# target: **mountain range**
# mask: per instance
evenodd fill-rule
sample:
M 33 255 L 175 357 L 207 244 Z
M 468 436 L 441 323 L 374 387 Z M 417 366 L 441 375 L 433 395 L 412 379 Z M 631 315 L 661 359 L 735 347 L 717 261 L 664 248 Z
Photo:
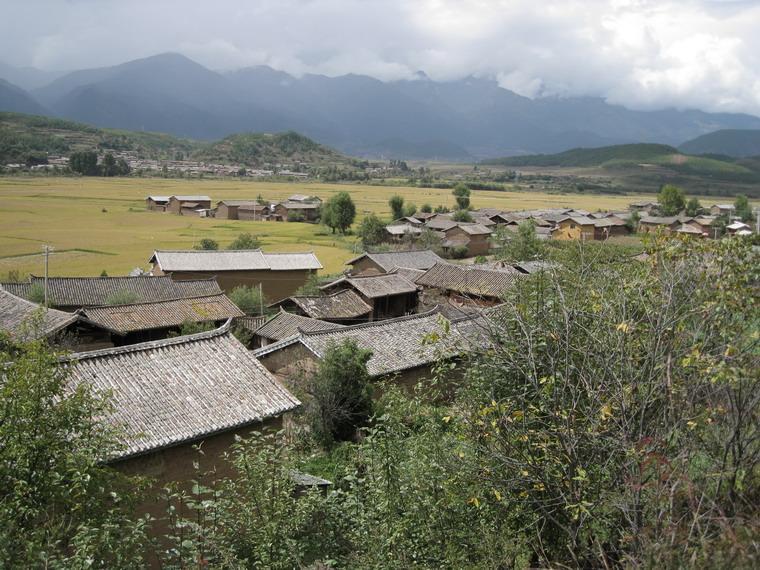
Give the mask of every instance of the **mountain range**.
M 530 99 L 503 88 L 493 79 L 472 77 L 446 82 L 434 81 L 421 73 L 413 80 L 385 82 L 361 74 L 332 77 L 308 74 L 297 77 L 262 65 L 223 73 L 211 70 L 179 54 L 168 53 L 108 67 L 76 71 L 56 77 L 42 86 L 43 75 L 0 65 L 0 73 L 12 78 L 26 78 L 27 91 L 6 81 L 0 82 L 0 110 L 51 115 L 102 127 L 163 132 L 208 141 L 243 131 L 276 132 L 293 130 L 354 156 L 467 160 L 499 156 L 557 152 L 576 147 L 589 147 L 636 142 L 653 142 L 674 145 L 720 129 L 760 129 L 760 119 L 751 115 L 711 113 L 695 110 L 635 111 L 591 97 Z

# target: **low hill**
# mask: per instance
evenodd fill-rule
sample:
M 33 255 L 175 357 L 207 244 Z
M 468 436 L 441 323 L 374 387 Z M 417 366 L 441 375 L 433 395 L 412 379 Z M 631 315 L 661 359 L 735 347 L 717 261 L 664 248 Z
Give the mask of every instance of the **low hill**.
M 677 154 L 678 150 L 672 146 L 657 144 L 626 144 L 592 148 L 577 148 L 555 154 L 544 154 L 520 156 L 501 158 L 483 161 L 484 164 L 511 166 L 546 166 L 569 167 L 581 167 L 602 166 L 609 161 L 618 160 L 645 162 L 666 155 Z
M 346 163 L 350 160 L 343 155 L 300 134 L 291 132 L 270 134 L 266 133 L 242 133 L 229 136 L 219 141 L 205 145 L 196 151 L 192 157 L 207 162 L 225 162 L 257 167 L 267 164 L 276 164 L 282 162 L 300 162 L 315 165 Z
M 44 108 L 27 92 L 6 80 L 0 79 L 0 109 L 20 113 L 25 113 L 40 114 L 45 112 Z
M 682 152 L 690 154 L 699 154 L 722 155 L 738 158 L 756 156 L 760 155 L 760 130 L 721 129 L 701 136 L 681 144 L 679 148 Z
M 306 137 L 294 132 L 272 134 L 252 133 L 233 135 L 220 141 L 210 143 L 175 137 L 167 134 L 98 128 L 72 121 L 42 116 L 0 112 L 0 164 L 7 163 L 24 162 L 31 156 L 61 155 L 65 156 L 80 150 L 109 150 L 134 153 L 140 159 L 169 160 L 178 158 L 228 164 L 240 164 L 248 166 L 283 163 L 304 162 L 311 164 L 338 164 L 349 163 L 351 159 Z

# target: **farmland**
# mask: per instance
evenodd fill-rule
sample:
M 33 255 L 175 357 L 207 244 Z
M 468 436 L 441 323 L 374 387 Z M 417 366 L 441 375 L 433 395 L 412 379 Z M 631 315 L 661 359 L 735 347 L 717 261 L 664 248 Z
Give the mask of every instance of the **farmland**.
M 323 227 L 300 223 L 255 222 L 195 218 L 145 211 L 145 195 L 207 194 L 214 200 L 262 197 L 273 202 L 295 193 L 307 193 L 326 198 L 342 189 L 350 192 L 357 206 L 357 222 L 367 211 L 389 216 L 388 199 L 397 193 L 419 206 L 424 203 L 452 205 L 453 201 L 449 190 L 425 188 L 381 187 L 358 185 L 272 183 L 241 180 L 175 180 L 151 178 L 53 178 L 19 177 L 0 180 L 0 279 L 15 269 L 21 274 L 43 274 L 42 246 L 47 243 L 55 249 L 50 261 L 50 274 L 55 275 L 98 275 L 104 270 L 110 275 L 124 275 L 137 266 L 147 268 L 147 260 L 154 249 L 189 248 L 203 238 L 214 238 L 224 247 L 240 233 L 249 232 L 259 237 L 265 249 L 272 251 L 314 250 L 328 273 L 339 272 L 355 250 L 355 239 L 332 234 Z M 475 191 L 472 197 L 473 206 L 518 209 L 570 206 L 589 210 L 621 208 L 642 196 L 578 195 L 558 195 L 535 192 Z

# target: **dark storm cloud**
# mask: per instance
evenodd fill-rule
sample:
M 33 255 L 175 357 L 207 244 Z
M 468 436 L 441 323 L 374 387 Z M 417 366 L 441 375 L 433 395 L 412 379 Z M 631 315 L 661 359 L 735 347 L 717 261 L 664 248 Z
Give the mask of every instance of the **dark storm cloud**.
M 15 65 L 31 65 L 45 69 L 71 69 L 107 65 L 166 51 L 178 51 L 216 70 L 263 64 L 296 74 L 311 72 L 328 74 L 361 73 L 388 80 L 409 77 L 421 69 L 435 79 L 452 79 L 471 74 L 494 75 L 504 86 L 526 95 L 600 95 L 614 102 L 638 108 L 673 106 L 760 113 L 760 2 L 722 0 L 520 0 L 498 1 L 472 0 L 217 0 L 213 1 L 167 0 L 31 0 L 3 2 L 0 29 L 0 59 Z

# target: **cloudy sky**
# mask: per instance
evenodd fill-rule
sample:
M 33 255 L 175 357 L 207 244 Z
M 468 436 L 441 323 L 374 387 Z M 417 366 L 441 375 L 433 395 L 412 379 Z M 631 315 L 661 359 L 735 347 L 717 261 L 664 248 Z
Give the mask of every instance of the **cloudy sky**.
M 263 64 L 295 74 L 311 72 L 332 75 L 360 72 L 386 80 L 410 77 L 420 69 L 436 80 L 456 79 L 470 74 L 495 76 L 503 86 L 528 96 L 557 95 L 598 95 L 630 107 L 642 109 L 671 106 L 719 111 L 743 111 L 760 115 L 760 0 L 0 0 L 0 59 L 10 64 L 52 70 L 102 66 L 168 51 L 182 53 L 209 67 L 221 70 Z

